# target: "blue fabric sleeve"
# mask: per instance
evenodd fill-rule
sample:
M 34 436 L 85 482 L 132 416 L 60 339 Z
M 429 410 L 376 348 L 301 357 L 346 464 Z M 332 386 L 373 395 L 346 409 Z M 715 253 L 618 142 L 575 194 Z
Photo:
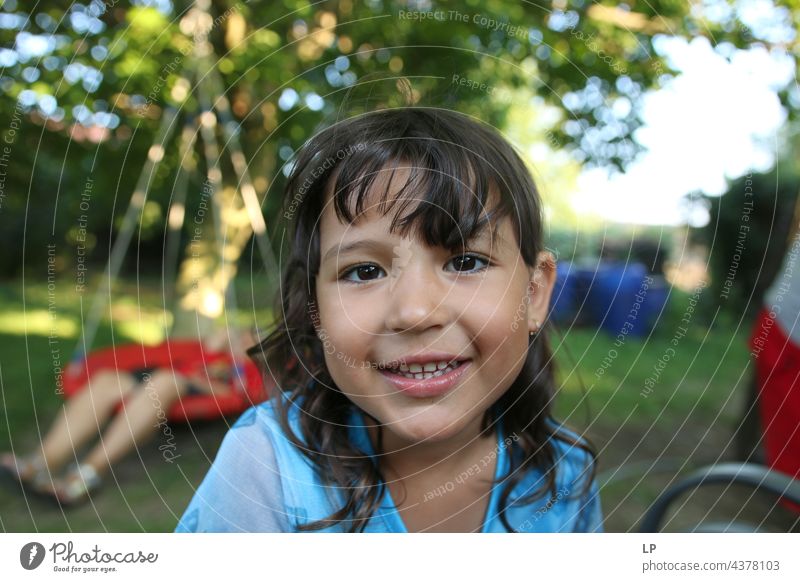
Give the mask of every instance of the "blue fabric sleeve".
M 176 527 L 178 533 L 204 532 L 281 532 L 290 531 L 284 505 L 280 473 L 267 423 L 259 419 L 256 409 L 249 409 L 225 436 L 215 460 Z

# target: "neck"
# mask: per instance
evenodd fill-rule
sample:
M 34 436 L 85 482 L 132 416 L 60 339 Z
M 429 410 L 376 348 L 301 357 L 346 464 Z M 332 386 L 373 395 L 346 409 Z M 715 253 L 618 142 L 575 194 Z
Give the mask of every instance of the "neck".
M 436 472 L 454 470 L 475 457 L 476 451 L 483 450 L 489 441 L 494 442 L 491 437 L 495 434 L 495 430 L 490 431 L 489 436 L 480 436 L 482 417 L 478 417 L 457 434 L 445 441 L 434 441 L 414 442 L 402 439 L 383 426 L 383 435 L 382 452 L 377 450 L 378 434 L 378 427 L 371 418 L 367 419 L 369 435 L 374 449 L 380 454 L 380 463 L 383 468 L 389 468 L 401 477 L 415 474 L 428 468 L 436 467 Z

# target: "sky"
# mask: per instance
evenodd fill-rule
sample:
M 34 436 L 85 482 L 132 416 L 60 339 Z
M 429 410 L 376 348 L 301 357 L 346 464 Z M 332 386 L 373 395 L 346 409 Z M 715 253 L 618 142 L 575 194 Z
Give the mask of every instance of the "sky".
M 796 85 L 795 65 L 792 58 L 777 51 L 771 54 L 764 47 L 744 51 L 722 46 L 714 50 L 707 39 L 700 36 L 689 41 L 673 37 L 665 38 L 655 47 L 680 74 L 658 90 L 648 92 L 644 98 L 642 116 L 645 125 L 635 135 L 635 139 L 649 150 L 621 174 L 611 176 L 605 169 L 584 170 L 579 178 L 573 204 L 577 211 L 596 214 L 610 221 L 640 224 L 701 226 L 708 221 L 708 212 L 701 206 L 688 215 L 681 199 L 688 193 L 701 192 L 714 196 L 722 195 L 727 188 L 726 179 L 734 179 L 753 171 L 767 171 L 775 164 L 780 132 L 786 121 L 787 115 L 775 92 L 789 84 Z

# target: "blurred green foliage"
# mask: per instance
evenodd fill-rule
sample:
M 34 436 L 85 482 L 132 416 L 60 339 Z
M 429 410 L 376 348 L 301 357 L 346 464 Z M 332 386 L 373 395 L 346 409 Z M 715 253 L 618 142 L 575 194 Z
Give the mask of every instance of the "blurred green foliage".
M 115 0 L 53 1 L 30 5 L 19 0 L 4 0 L 0 14 L 0 114 L 0 134 L 10 149 L 2 201 L 0 246 L 13 250 L 0 256 L 0 274 L 41 267 L 47 243 L 57 244 L 64 267 L 75 261 L 75 224 L 81 214 L 80 195 L 90 177 L 95 184 L 87 221 L 94 260 L 102 264 L 165 107 L 195 112 L 198 103 L 195 81 L 184 76 L 194 68 L 202 78 L 212 69 L 220 73 L 268 221 L 277 214 L 283 165 L 320 124 L 362 110 L 413 103 L 455 108 L 503 128 L 513 108 L 535 108 L 535 98 L 561 112 L 547 138 L 588 164 L 625 166 L 639 152 L 631 136 L 638 127 L 639 96 L 672 75 L 658 48 L 665 36 L 706 37 L 715 45 L 742 47 L 776 44 L 740 23 L 735 10 L 671 0 L 623 5 L 575 0 L 558 0 L 542 4 L 504 0 L 431 1 L 427 0 L 306 1 L 180 0 Z M 178 147 L 170 148 L 151 184 L 148 224 L 137 234 L 138 260 L 157 262 L 161 255 L 164 228 L 178 162 Z M 217 57 L 205 65 L 194 56 L 196 31 L 207 32 Z M 195 194 L 202 188 L 197 180 L 189 186 Z

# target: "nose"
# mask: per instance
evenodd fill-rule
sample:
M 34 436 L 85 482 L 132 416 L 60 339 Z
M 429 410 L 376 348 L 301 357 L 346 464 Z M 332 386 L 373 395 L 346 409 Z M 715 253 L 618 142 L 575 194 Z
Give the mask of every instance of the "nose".
M 421 261 L 412 261 L 401 268 L 396 269 L 391 275 L 392 279 L 388 288 L 389 297 L 386 303 L 386 330 L 396 333 L 412 330 L 418 332 L 431 328 L 443 328 L 451 321 L 452 313 L 448 300 L 450 289 L 450 283 L 444 279 L 434 266 Z

